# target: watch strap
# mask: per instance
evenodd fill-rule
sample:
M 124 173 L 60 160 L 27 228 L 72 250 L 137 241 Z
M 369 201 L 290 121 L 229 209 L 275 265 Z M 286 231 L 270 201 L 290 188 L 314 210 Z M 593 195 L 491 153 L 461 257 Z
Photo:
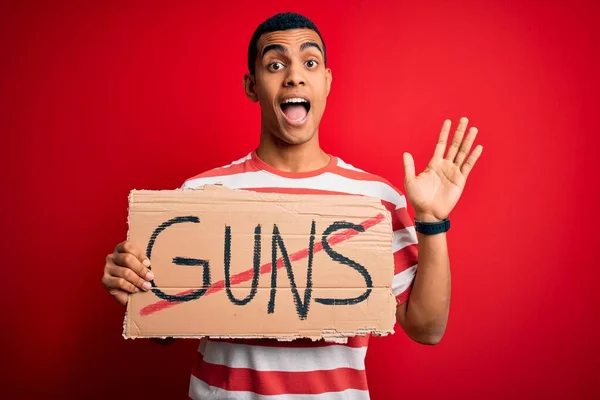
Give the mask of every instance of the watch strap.
M 424 234 L 429 235 L 437 234 L 447 232 L 450 228 L 450 222 L 448 218 L 438 222 L 426 222 L 420 221 L 415 219 L 415 230 L 420 233 Z

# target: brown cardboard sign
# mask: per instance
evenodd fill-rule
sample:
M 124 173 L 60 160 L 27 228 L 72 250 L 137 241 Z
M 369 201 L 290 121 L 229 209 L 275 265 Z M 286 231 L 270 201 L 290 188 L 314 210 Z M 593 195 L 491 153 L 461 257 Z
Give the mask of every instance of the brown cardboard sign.
M 391 215 L 379 200 L 363 196 L 336 195 L 274 194 L 207 186 L 200 189 L 155 191 L 133 190 L 129 196 L 128 238 L 146 250 L 155 277 L 150 291 L 130 295 L 124 325 L 124 338 L 155 337 L 272 338 L 283 340 L 307 338 L 344 342 L 350 336 L 366 334 L 385 335 L 393 332 L 396 302 L 391 289 L 393 269 Z

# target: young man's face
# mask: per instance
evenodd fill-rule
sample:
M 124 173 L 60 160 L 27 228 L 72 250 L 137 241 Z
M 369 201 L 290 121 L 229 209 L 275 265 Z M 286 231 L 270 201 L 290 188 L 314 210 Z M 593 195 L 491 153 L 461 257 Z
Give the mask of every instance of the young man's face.
M 262 35 L 258 42 L 258 52 L 254 78 L 247 75 L 245 81 L 246 93 L 251 100 L 259 102 L 261 108 L 262 124 L 263 129 L 288 144 L 302 144 L 312 139 L 318 130 L 319 124 L 324 112 L 331 84 L 331 71 L 325 67 L 322 43 L 317 33 L 308 29 L 296 29 L 292 30 L 272 32 Z

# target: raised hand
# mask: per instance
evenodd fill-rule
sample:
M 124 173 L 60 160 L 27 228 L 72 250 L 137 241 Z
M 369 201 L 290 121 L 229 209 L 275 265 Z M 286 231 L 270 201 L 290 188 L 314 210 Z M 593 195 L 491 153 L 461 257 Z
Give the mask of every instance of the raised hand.
M 442 220 L 448 217 L 458 201 L 464 189 L 467 178 L 484 149 L 481 145 L 476 146 L 471 153 L 471 149 L 478 132 L 477 128 L 471 126 L 465 138 L 465 133 L 469 120 L 463 116 L 460 120 L 453 137 L 450 147 L 446 150 L 451 124 L 451 120 L 445 120 L 442 126 L 434 153 L 425 170 L 416 176 L 413 156 L 409 153 L 404 153 L 403 158 L 405 173 L 405 191 L 408 200 L 415 210 L 416 218 L 425 222 L 432 222 Z

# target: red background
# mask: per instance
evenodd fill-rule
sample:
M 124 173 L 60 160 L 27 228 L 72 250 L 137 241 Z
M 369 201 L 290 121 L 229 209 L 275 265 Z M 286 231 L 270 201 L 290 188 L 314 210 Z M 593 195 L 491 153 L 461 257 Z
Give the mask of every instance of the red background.
M 21 398 L 52 393 L 70 397 L 185 398 L 196 342 L 183 341 L 164 348 L 142 340 L 124 341 L 121 336 L 123 311 L 99 284 L 105 257 L 126 234 L 127 195 L 130 188 L 175 188 L 190 176 L 241 157 L 259 143 L 259 109 L 245 98 L 242 86 L 248 40 L 257 24 L 273 13 L 289 9 L 304 13 L 321 26 L 335 80 L 320 134 L 324 148 L 351 163 L 384 176 L 402 188 L 401 152 L 410 150 L 421 170 L 432 153 L 442 119 L 466 115 L 480 131 L 478 141 L 486 147 L 452 216 L 453 228 L 449 235 L 453 277 L 453 300 L 447 334 L 440 345 L 428 348 L 409 341 L 404 333 L 371 341 L 367 363 L 372 399 L 503 398 L 591 398 L 600 396 L 600 386 L 592 387 L 600 374 L 598 270 L 598 186 L 599 112 L 598 2 L 471 1 L 426 3 L 410 1 L 346 2 L 342 5 L 306 0 L 287 7 L 280 2 L 95 2 L 5 2 L 0 11 L 0 165 L 3 185 L 1 207 L 3 294 L 1 321 L 1 391 Z

